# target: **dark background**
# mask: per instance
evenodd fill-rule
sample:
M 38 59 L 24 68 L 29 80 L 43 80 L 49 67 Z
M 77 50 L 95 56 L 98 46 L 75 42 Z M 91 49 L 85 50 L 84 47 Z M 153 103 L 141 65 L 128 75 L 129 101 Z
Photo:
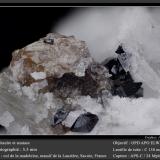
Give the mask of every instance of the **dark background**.
M 74 10 L 75 10 L 75 8 L 69 7 L 0 7 L 0 70 L 8 66 L 10 62 L 12 57 L 11 53 L 15 50 L 23 47 L 37 40 L 53 30 L 55 25 L 66 16 Z

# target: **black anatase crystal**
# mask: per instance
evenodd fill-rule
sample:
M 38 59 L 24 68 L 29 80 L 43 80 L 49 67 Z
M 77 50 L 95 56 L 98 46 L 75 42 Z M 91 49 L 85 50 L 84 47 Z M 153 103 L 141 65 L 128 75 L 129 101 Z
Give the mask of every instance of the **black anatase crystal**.
M 133 98 L 143 97 L 143 90 L 142 86 L 141 88 L 142 84 L 141 82 L 127 82 L 123 84 L 115 89 L 115 95 L 119 95 L 121 97 L 135 97 Z
M 59 124 L 63 121 L 65 120 L 69 113 L 69 111 L 63 108 L 60 108 L 60 110 L 59 108 L 53 118 L 52 122 L 51 122 L 53 127 Z
M 118 54 L 125 53 L 123 49 L 122 45 L 119 45 L 116 51 L 114 51 Z
M 109 74 L 113 75 L 110 77 L 112 80 L 127 81 L 133 81 L 131 74 L 129 72 L 125 72 L 125 71 L 120 63 L 118 59 L 114 58 L 107 61 L 107 60 L 105 61 L 103 65 L 109 70 Z
M 6 128 L 2 125 L 0 123 L 0 134 L 5 134 L 7 132 Z
M 97 123 L 99 119 L 98 116 L 89 112 L 82 114 L 76 119 L 76 120 L 72 126 L 71 129 L 72 132 L 82 132 L 86 133 L 91 131 L 95 126 Z
M 143 93 L 142 82 L 134 82 L 134 81 L 130 73 L 131 72 L 125 72 L 123 68 L 117 59 L 117 62 L 116 59 L 112 59 L 106 63 L 105 66 L 107 69 L 108 67 L 109 72 L 112 76 L 109 78 L 112 80 L 112 84 L 113 82 L 111 93 L 112 91 L 112 95 L 117 95 L 121 97 L 130 97 L 134 98 L 143 97 Z
M 43 40 L 44 43 L 52 45 L 54 44 L 54 39 L 52 38 L 47 38 Z
M 125 71 L 125 70 L 124 66 L 122 66 L 118 58 L 114 58 L 112 59 L 106 59 L 103 63 L 103 64 L 109 71 L 109 72 L 112 76 L 110 78 L 112 81 L 112 87 L 111 91 L 112 95 L 117 95 L 121 97 L 125 97 L 136 98 L 143 97 L 143 93 L 142 82 L 134 82 L 134 78 L 133 80 L 132 76 L 129 71 Z M 121 44 L 115 52 L 121 55 L 125 53 L 122 46 Z M 123 58 L 122 61 L 123 63 Z

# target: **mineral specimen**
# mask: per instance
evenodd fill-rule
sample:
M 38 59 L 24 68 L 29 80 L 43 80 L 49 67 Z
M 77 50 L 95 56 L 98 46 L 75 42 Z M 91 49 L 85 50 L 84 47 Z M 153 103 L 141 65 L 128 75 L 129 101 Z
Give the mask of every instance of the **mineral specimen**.
M 14 51 L 12 60 L 10 65 L 10 69 L 13 76 L 13 80 L 21 84 L 23 92 L 28 95 L 30 89 L 37 93 L 41 93 L 52 92 L 58 97 L 64 100 L 68 98 L 73 98 L 79 95 L 89 95 L 92 97 L 99 97 L 101 90 L 110 90 L 111 88 L 110 83 L 108 77 L 110 76 L 107 69 L 103 65 L 96 63 L 90 55 L 88 48 L 84 41 L 77 40 L 72 36 L 66 36 L 55 33 L 49 33 L 46 37 L 42 38 L 38 41 L 31 44 L 19 50 Z
M 12 72 L 14 80 L 19 82 L 21 85 L 28 86 L 36 82 L 40 82 L 44 80 L 46 80 L 49 84 L 44 87 L 40 89 L 44 89 L 49 90 L 50 86 L 50 79 L 54 78 L 58 78 L 62 77 L 65 73 L 72 73 L 76 76 L 81 77 L 85 75 L 85 71 L 88 67 L 93 61 L 89 53 L 87 46 L 84 41 L 81 41 L 74 38 L 74 36 L 67 36 L 61 35 L 57 33 L 51 33 L 46 36 L 47 37 L 42 38 L 38 41 L 31 44 L 21 49 L 17 50 L 13 52 L 13 57 L 10 66 L 10 68 Z
M 71 97 L 72 98 L 76 96 L 77 95 L 89 95 L 92 97 L 97 97 L 99 94 L 101 90 L 106 89 L 110 90 L 111 87 L 108 78 L 109 77 L 108 70 L 103 66 L 99 64 L 93 63 L 87 68 L 85 72 L 85 76 L 81 77 L 78 77 L 71 73 L 64 74 L 61 78 L 54 78 L 52 82 L 54 84 L 54 88 L 53 86 L 52 90 L 56 95 L 60 97 L 65 98 Z
M 71 131 L 76 132 L 90 132 L 95 126 L 99 119 L 98 119 L 97 115 L 89 113 L 90 112 L 85 113 L 80 115 L 72 126 L 71 129 Z
M 93 116 L 98 117 L 99 111 L 102 111 L 101 103 L 106 102 L 106 94 L 110 93 L 111 89 L 110 80 L 107 78 L 111 76 L 106 68 L 102 65 L 94 61 L 90 54 L 85 42 L 78 40 L 72 36 L 66 36 L 55 33 L 50 33 L 45 37 L 21 49 L 14 51 L 13 54 L 12 60 L 8 69 L 2 74 L 3 80 L 3 86 L 8 89 L 12 99 L 15 98 L 17 102 L 22 101 L 20 108 L 26 112 L 16 115 L 14 123 L 11 125 L 25 126 L 18 132 L 26 132 L 26 134 L 35 133 L 39 132 L 40 133 L 46 132 L 48 134 L 64 134 L 72 129 L 73 129 L 73 125 L 78 123 L 80 114 L 85 120 L 87 125 L 91 125 L 89 128 L 85 126 L 81 126 L 80 132 L 88 132 L 92 130 L 98 118 L 92 119 Z M 84 106 L 82 102 L 77 101 L 86 98 L 94 104 Z M 21 119 L 21 116 L 25 117 L 26 113 L 28 117 L 32 117 L 32 121 L 28 121 L 26 119 L 17 123 L 17 119 Z M 98 109 L 94 108 L 94 105 L 99 106 Z M 11 129 L 7 127 L 8 132 L 9 134 Z M 102 102 L 97 101 L 101 97 Z M 13 106 L 17 104 L 14 102 Z M 83 118 L 80 121 L 83 122 Z M 91 123 L 91 119 L 94 121 Z
M 62 123 L 63 125 L 69 128 L 70 128 L 71 131 L 71 128 L 77 119 L 80 115 L 85 113 L 85 111 L 76 109 L 76 110 L 70 112 L 67 117 Z
M 117 49 L 118 57 L 115 59 L 106 60 L 103 64 L 97 63 L 91 56 L 85 42 L 78 40 L 72 36 L 66 36 L 55 33 L 50 33 L 45 37 L 21 49 L 14 51 L 10 65 L 0 76 L 0 90 L 4 94 L 0 98 L 2 102 L 0 109 L 2 113 L 0 116 L 0 128 L 3 133 L 14 134 L 64 134 L 68 132 L 91 132 L 97 123 L 100 117 L 105 111 L 106 107 L 109 106 L 108 99 L 115 95 L 118 95 L 124 97 L 139 97 L 143 95 L 142 83 L 134 82 L 132 77 L 126 66 L 129 66 L 128 60 L 125 55 L 126 53 L 122 46 Z M 8 121 L 4 121 L 6 116 L 7 116 Z
M 143 97 L 143 89 L 141 88 L 142 84 L 141 82 L 136 82 L 138 83 L 132 82 L 127 82 L 119 86 L 114 89 L 114 95 L 119 95 L 121 97 L 133 97 L 137 98 L 139 97 Z
M 124 49 L 123 49 L 122 45 L 119 45 L 116 51 L 115 52 L 115 53 L 120 54 L 125 53 Z
M 130 71 L 131 65 L 131 60 L 132 54 L 125 51 L 124 52 L 123 45 L 120 45 L 117 50 L 116 52 L 118 55 L 118 59 L 120 63 L 125 71 L 126 72 Z
M 64 119 L 65 120 L 69 113 L 69 110 L 66 110 L 66 108 L 60 108 L 60 110 L 59 108 L 53 118 L 52 126 L 54 126 L 61 123 Z
M 129 71 L 130 65 L 130 60 L 131 54 L 126 53 L 122 46 L 121 44 L 115 52 L 119 55 L 117 56 L 119 57 L 111 59 L 107 59 L 103 62 L 102 63 L 108 70 L 111 75 L 110 79 L 112 80 L 112 87 L 111 91 L 112 95 L 118 95 L 121 97 L 131 97 L 136 98 L 141 97 L 143 96 L 143 92 L 142 83 L 140 82 L 134 82 L 134 81 Z

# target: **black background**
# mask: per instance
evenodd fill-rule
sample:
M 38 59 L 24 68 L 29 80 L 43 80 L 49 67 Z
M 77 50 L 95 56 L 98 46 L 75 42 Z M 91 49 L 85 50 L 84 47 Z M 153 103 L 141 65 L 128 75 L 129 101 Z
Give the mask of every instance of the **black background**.
M 37 40 L 53 30 L 55 25 L 66 16 L 74 10 L 76 9 L 72 7 L 0 7 L 0 70 L 8 66 L 11 60 L 11 53 L 15 50 L 23 47 L 30 43 L 31 43 Z

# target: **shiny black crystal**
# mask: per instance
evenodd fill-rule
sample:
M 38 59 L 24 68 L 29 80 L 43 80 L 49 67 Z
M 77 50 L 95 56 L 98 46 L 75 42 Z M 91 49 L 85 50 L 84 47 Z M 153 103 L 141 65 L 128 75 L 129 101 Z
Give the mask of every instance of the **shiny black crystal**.
M 56 114 L 55 114 L 51 123 L 52 123 L 52 126 L 57 126 L 55 125 L 59 124 L 64 120 L 65 120 L 69 113 L 69 111 L 63 108 L 61 108 L 57 110 Z
M 82 114 L 81 114 L 76 120 L 72 126 L 71 129 L 72 132 L 82 132 L 86 133 L 89 132 L 94 128 L 98 121 L 99 120 L 97 115 L 93 114 L 89 112 L 86 113 Z
M 48 44 L 53 45 L 54 43 L 54 39 L 50 38 L 46 39 L 44 39 L 43 42 Z

